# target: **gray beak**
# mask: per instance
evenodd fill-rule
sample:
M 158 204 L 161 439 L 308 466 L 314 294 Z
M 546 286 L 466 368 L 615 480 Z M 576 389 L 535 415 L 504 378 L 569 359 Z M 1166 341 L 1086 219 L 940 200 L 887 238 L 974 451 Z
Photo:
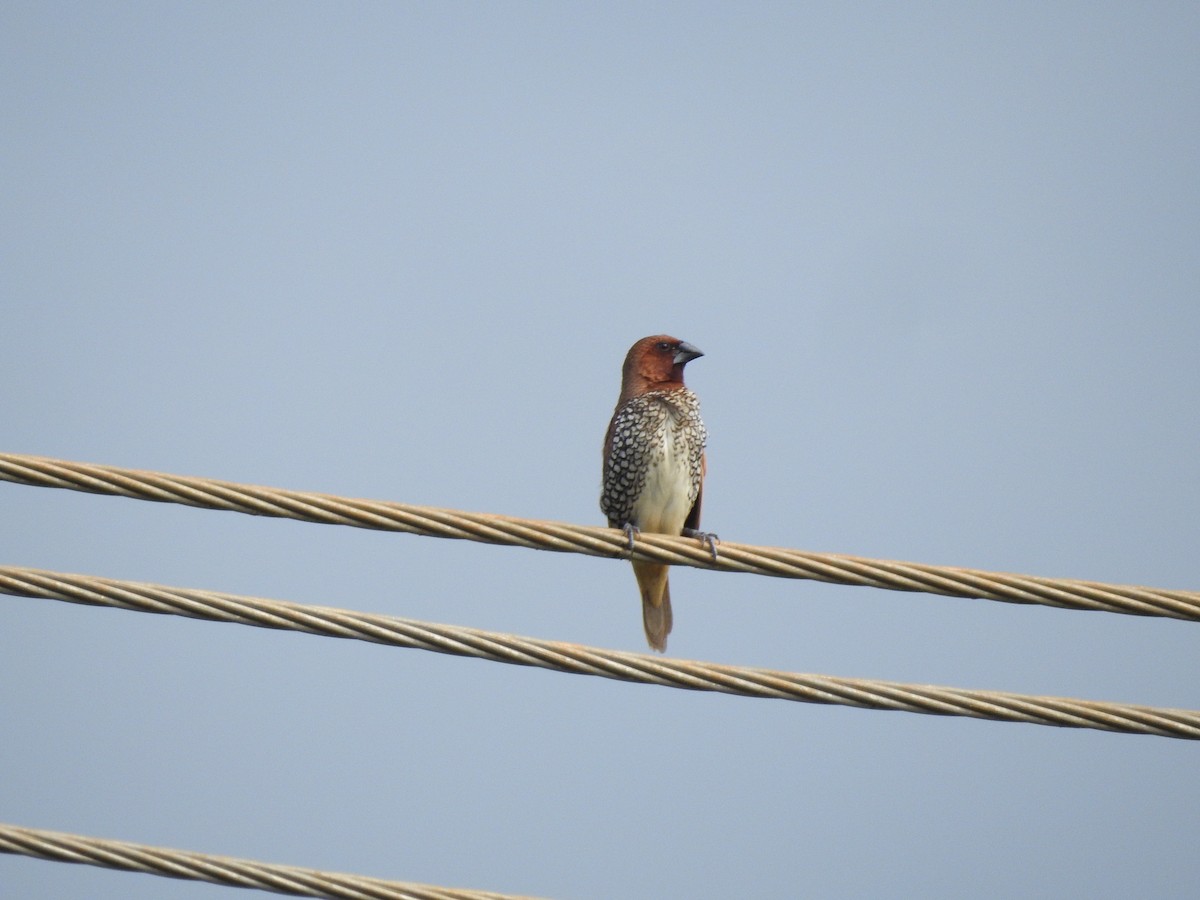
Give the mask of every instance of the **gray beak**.
M 692 360 L 704 355 L 704 353 L 696 347 L 686 342 L 680 342 L 673 360 L 676 365 L 684 364 Z

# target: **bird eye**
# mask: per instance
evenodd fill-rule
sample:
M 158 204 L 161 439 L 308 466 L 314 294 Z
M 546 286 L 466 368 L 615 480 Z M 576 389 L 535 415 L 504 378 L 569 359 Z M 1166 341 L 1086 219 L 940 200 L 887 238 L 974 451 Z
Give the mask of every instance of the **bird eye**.
M 672 349 L 671 345 L 667 342 L 659 342 L 657 345 L 657 349 L 663 352 L 667 352 Z

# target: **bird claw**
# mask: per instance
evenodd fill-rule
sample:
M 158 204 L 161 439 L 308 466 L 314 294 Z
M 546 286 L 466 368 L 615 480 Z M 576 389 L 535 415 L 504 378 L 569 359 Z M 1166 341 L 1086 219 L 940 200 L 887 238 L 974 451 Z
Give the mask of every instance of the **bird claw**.
M 706 545 L 710 550 L 714 562 L 718 562 L 718 555 L 717 546 L 720 542 L 718 535 L 714 533 L 704 532 L 694 529 L 684 529 L 683 536 L 696 538 L 701 542 L 702 546 Z
M 623 527 L 628 543 L 628 554 L 631 558 L 634 552 L 635 536 L 641 532 L 639 528 L 631 523 L 626 523 Z

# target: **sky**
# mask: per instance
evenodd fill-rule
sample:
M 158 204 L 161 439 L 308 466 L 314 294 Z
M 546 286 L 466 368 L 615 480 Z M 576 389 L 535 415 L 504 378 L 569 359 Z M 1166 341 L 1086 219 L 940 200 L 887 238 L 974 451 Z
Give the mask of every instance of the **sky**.
M 1186 3 L 411 3 L 14 3 L 0 6 L 0 450 L 377 499 L 599 525 L 600 450 L 627 348 L 641 336 L 669 332 L 706 352 L 687 368 L 710 434 L 703 528 L 732 541 L 1059 577 L 1197 590 L 1200 297 L 1200 7 Z M 557 898 L 1182 896 L 1200 880 L 1197 747 L 1174 740 L 691 693 L 288 633 L 0 596 L 0 822 L 364 875 Z M 0 562 L 348 608 L 624 650 L 645 651 L 636 586 L 627 562 L 299 523 L 0 483 Z M 675 568 L 671 656 L 806 672 L 1200 709 L 1195 624 Z M 233 889 L 0 855 L 0 893 L 13 897 L 208 898 Z

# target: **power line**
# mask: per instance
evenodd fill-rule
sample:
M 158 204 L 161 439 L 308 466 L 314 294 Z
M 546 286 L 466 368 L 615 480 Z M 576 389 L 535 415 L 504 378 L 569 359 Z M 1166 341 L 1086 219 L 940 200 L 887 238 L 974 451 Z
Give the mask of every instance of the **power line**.
M 296 896 L 361 900 L 523 900 L 513 895 L 386 880 L 254 861 L 24 827 L 0 823 L 0 852 L 62 862 L 76 863 L 234 887 L 251 888 Z
M 1200 712 L 1085 700 L 789 672 L 658 657 L 368 613 L 207 591 L 0 565 L 0 592 L 25 596 L 304 632 L 614 679 L 631 682 L 763 698 L 1090 729 L 1200 740 Z
M 0 452 L 0 480 L 282 518 L 607 557 L 629 556 L 625 533 L 612 529 L 337 496 Z M 717 559 L 697 540 L 643 533 L 637 537 L 633 558 L 709 569 L 1026 604 L 1200 621 L 1200 592 L 1121 585 L 1023 575 L 721 542 Z

